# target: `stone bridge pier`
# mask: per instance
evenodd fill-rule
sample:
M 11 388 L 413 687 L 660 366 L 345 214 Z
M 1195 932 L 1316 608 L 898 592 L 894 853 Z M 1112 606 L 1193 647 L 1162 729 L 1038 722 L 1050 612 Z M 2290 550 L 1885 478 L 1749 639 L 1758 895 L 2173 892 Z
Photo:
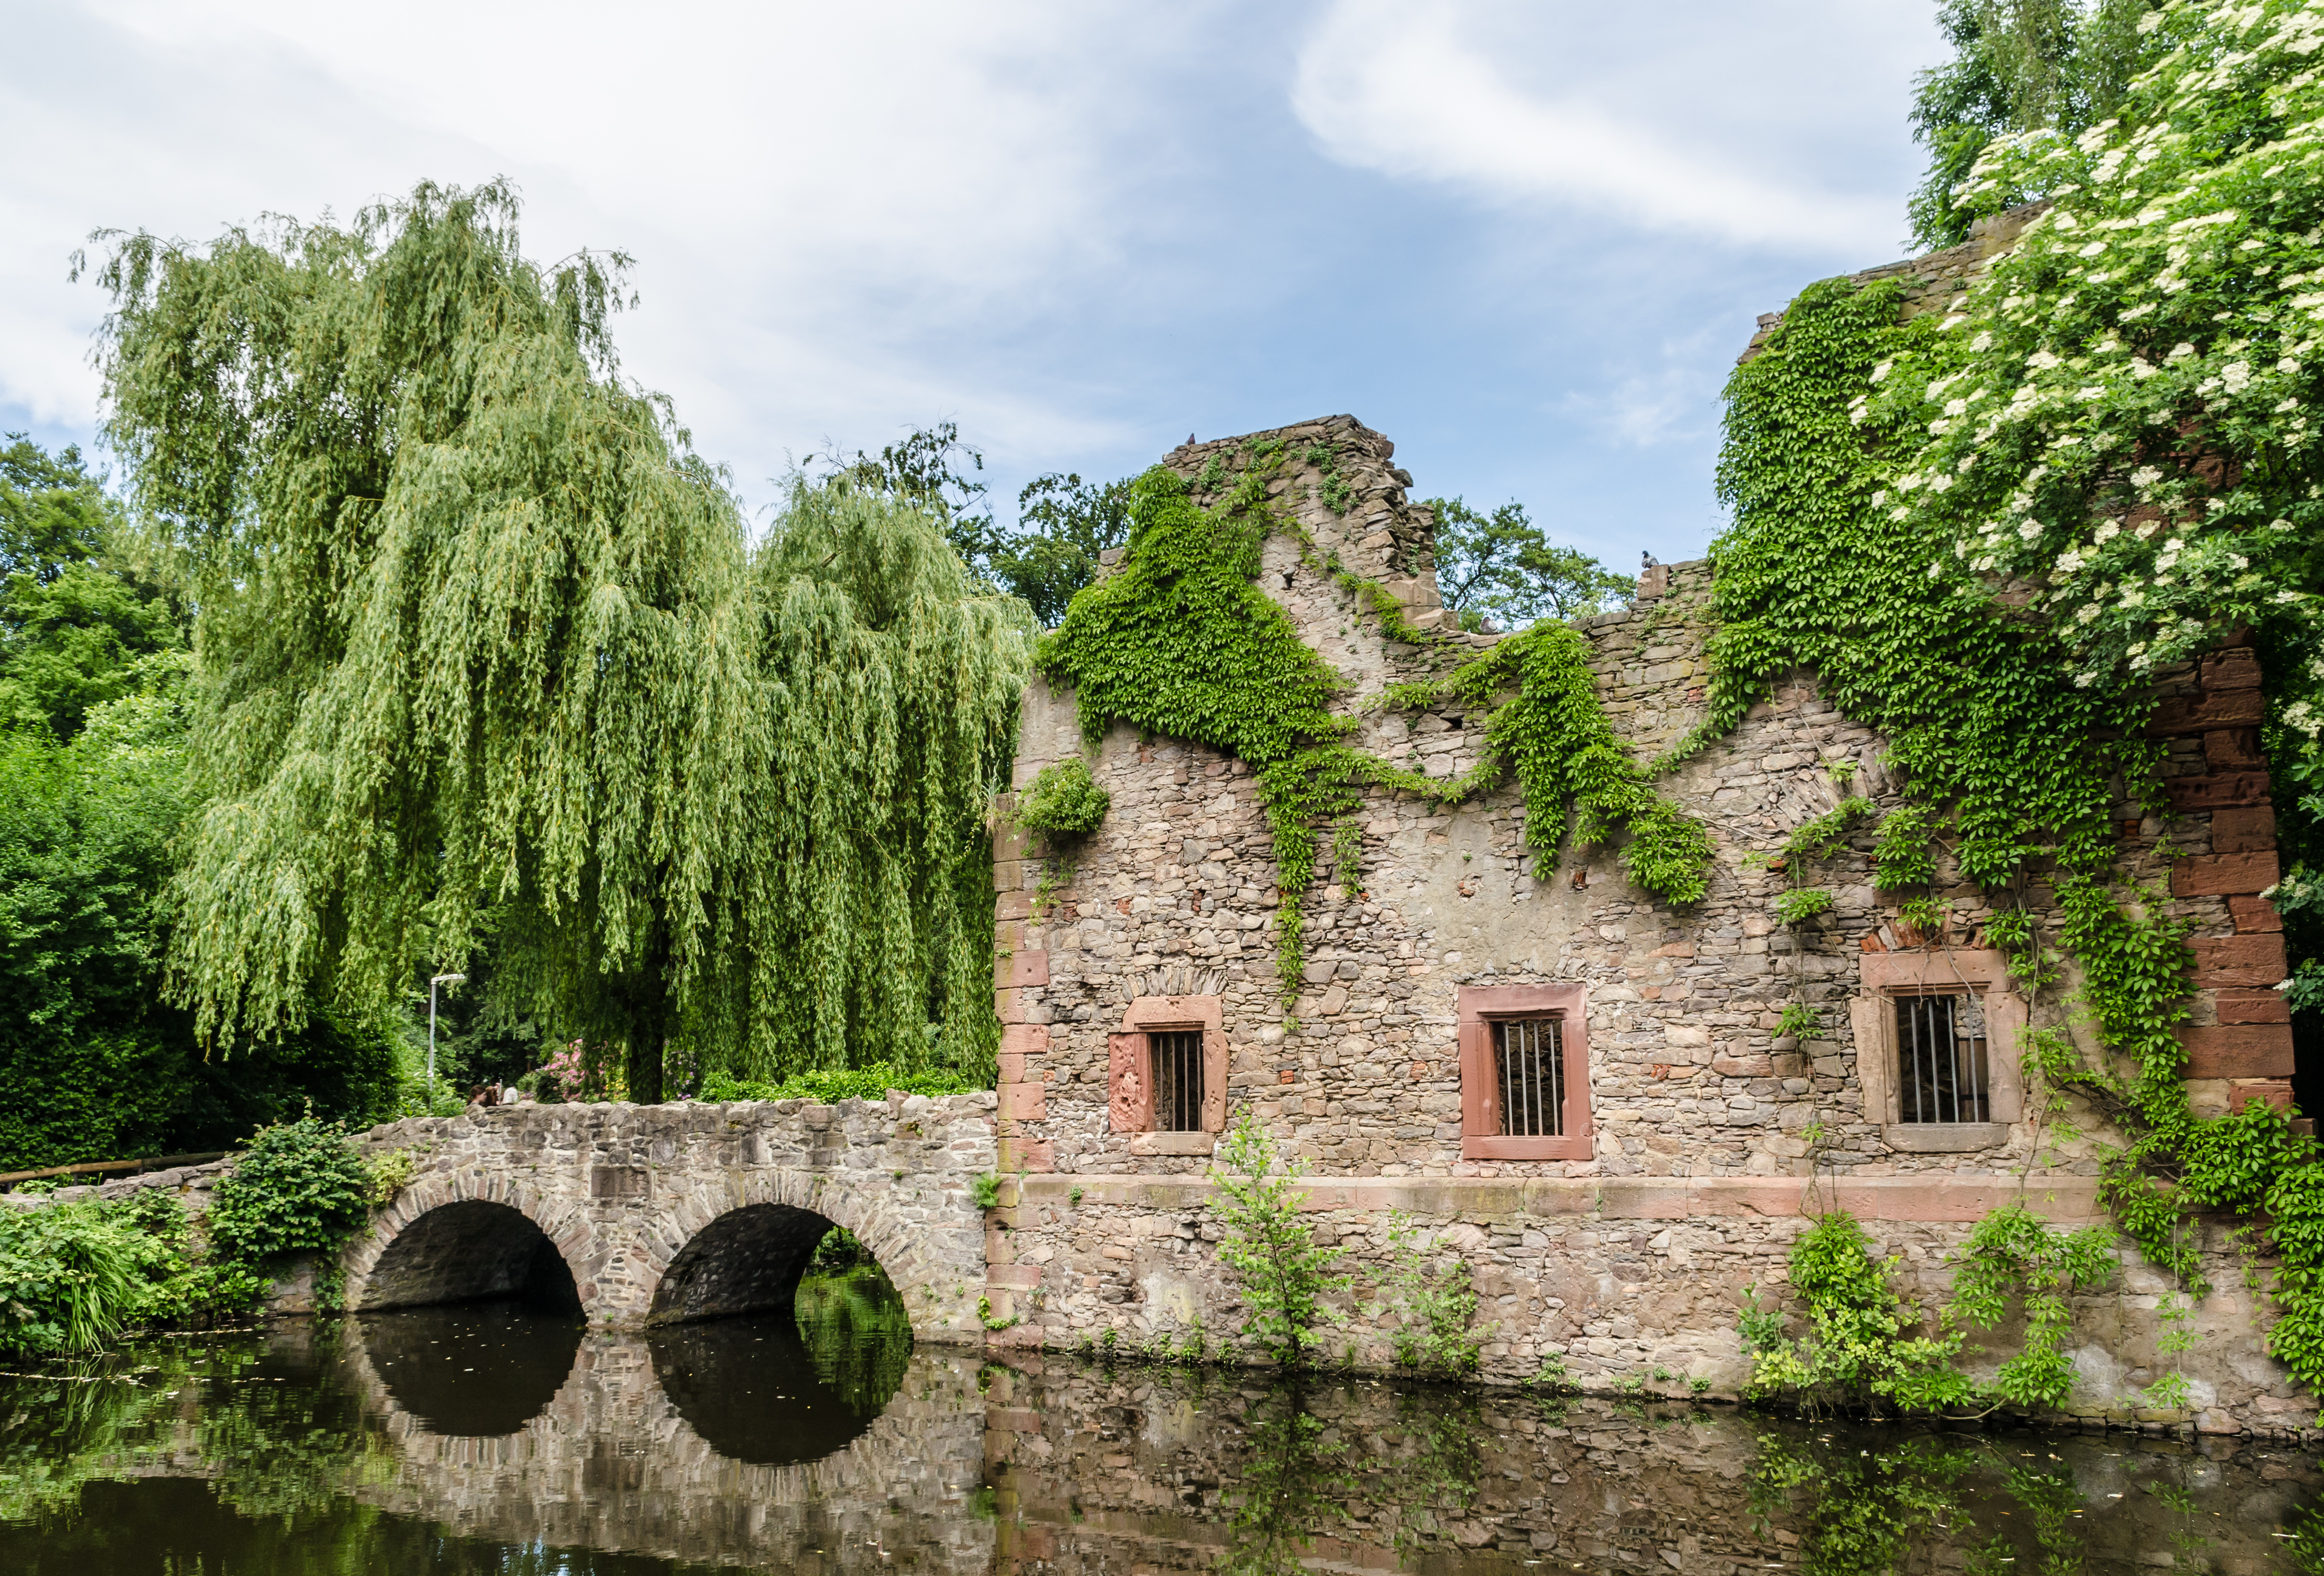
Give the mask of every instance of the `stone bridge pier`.
M 368 1154 L 409 1150 L 417 1166 L 411 1181 L 341 1255 L 346 1307 L 378 1311 L 519 1295 L 579 1307 L 594 1328 L 622 1329 L 788 1308 L 816 1243 L 834 1225 L 862 1239 L 903 1296 L 919 1341 L 975 1342 L 984 1334 L 976 1302 L 985 1285 L 984 1218 L 973 1192 L 977 1178 L 997 1169 L 996 1095 L 982 1092 L 940 1098 L 896 1094 L 884 1101 L 547 1105 L 480 1109 L 454 1119 L 411 1119 L 372 1129 L 357 1141 Z

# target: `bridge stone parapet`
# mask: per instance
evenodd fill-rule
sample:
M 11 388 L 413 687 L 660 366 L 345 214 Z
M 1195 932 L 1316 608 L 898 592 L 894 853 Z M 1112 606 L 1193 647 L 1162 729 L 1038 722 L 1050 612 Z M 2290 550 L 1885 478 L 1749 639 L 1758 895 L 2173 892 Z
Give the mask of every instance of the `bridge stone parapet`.
M 410 1119 L 371 1129 L 356 1141 L 369 1154 L 407 1150 L 416 1164 L 410 1181 L 345 1249 L 339 1264 L 349 1309 L 379 1309 L 561 1290 L 564 1275 L 593 1327 L 617 1329 L 787 1307 L 816 1242 L 835 1224 L 853 1232 L 878 1259 L 907 1302 L 915 1334 L 923 1341 L 981 1341 L 977 1300 L 985 1282 L 984 1218 L 973 1197 L 976 1179 L 998 1167 L 993 1093 L 938 1097 L 893 1095 L 883 1101 L 527 1105 L 475 1110 L 456 1119 Z

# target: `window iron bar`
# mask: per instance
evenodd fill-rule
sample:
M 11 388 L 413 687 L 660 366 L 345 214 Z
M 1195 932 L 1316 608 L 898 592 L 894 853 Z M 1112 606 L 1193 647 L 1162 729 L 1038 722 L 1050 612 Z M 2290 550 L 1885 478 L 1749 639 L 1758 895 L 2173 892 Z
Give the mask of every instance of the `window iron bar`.
M 1203 1033 L 1199 1030 L 1155 1032 L 1148 1035 L 1154 1097 L 1153 1121 L 1157 1131 L 1201 1131 L 1204 1098 Z
M 1554 1137 L 1563 1133 L 1564 1075 L 1559 1020 L 1546 1018 L 1495 1021 L 1493 1027 L 1496 1079 L 1500 1132 L 1507 1136 Z
M 1978 1005 L 1972 996 L 1949 994 L 1900 996 L 1896 999 L 1900 1120 L 1908 1123 L 1982 1123 L 1990 1120 L 1986 1040 Z

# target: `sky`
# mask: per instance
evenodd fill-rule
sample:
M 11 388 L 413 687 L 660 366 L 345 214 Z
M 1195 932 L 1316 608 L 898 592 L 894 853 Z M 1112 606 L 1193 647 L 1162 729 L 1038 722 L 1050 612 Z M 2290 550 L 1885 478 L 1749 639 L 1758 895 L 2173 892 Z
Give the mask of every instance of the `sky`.
M 0 430 L 94 447 L 103 392 L 88 353 L 106 300 L 70 259 L 96 230 L 146 231 L 197 244 L 269 214 L 340 217 L 425 180 L 460 186 L 506 176 L 523 194 L 526 250 L 546 263 L 584 247 L 630 253 L 639 304 L 614 325 L 625 376 L 659 392 L 754 508 L 793 464 L 827 447 L 872 449 L 943 419 L 982 449 L 1004 522 L 1024 482 L 1049 470 L 1102 479 L 1137 472 L 1176 445 L 1347 411 L 1394 439 L 1418 495 L 1521 502 L 1551 533 L 1618 566 L 1700 557 L 1723 521 L 1713 490 L 1721 384 L 1756 323 L 1809 281 L 1906 255 L 1904 199 L 1922 164 L 1904 120 L 1913 74 L 1941 58 L 1930 0 L 1667 0 L 1654 8 L 1562 0 L 1182 0 L 1162 6 L 1097 0 L 611 5 L 407 0 L 393 7 L 284 0 L 0 0 L 0 142 L 16 151 L 0 193 Z

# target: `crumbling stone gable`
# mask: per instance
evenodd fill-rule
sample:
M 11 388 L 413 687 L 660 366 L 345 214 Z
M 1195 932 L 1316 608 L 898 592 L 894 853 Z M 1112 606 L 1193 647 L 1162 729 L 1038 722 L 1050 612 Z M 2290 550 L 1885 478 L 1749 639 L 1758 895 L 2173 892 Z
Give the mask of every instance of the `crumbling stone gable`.
M 1092 770 L 1113 796 L 1106 823 L 1074 848 L 1043 849 L 1009 834 L 998 846 L 1002 1169 L 1022 1176 L 1005 1192 L 987 1283 L 1004 1342 L 1065 1344 L 1107 1327 L 1136 1340 L 1235 1326 L 1233 1291 L 1213 1259 L 1209 1134 L 1120 1132 L 1108 1118 L 1110 1051 L 1142 1000 L 1214 999 L 1229 1050 L 1228 1120 L 1250 1111 L 1305 1167 L 1324 1236 L 1346 1245 L 1360 1279 L 1383 1268 L 1387 1212 L 1401 1209 L 1470 1257 L 1499 1336 L 1486 1350 L 1489 1374 L 1524 1378 L 1553 1358 L 1600 1380 L 1654 1361 L 1740 1381 L 1733 1312 L 1747 1286 L 1777 1282 L 1790 1242 L 1821 1208 L 1849 1208 L 1894 1252 L 1914 1295 L 1941 1295 L 1945 1258 L 1983 1213 L 2015 1198 L 2063 1222 L 2101 1220 L 2090 1141 L 2039 1126 L 2039 1106 L 1918 1146 L 1868 1103 L 1858 1030 L 1871 979 L 1912 978 L 1985 948 L 1986 896 L 1941 859 L 1935 890 L 1953 906 L 1946 935 L 1912 935 L 1871 885 L 1869 830 L 1812 876 L 1835 892 L 1833 909 L 1793 933 L 1773 917 L 1784 880 L 1764 864 L 1798 826 L 1858 792 L 1886 812 L 1904 802 L 1879 734 L 1838 712 L 1801 672 L 1660 785 L 1710 830 L 1716 858 L 1705 900 L 1677 909 L 1628 886 L 1614 849 L 1564 848 L 1545 877 L 1535 874 L 1514 783 L 1452 811 L 1374 789 L 1360 812 L 1361 869 L 1343 893 L 1326 860 L 1310 893 L 1305 986 L 1286 1020 L 1277 997 L 1272 845 L 1247 766 L 1203 747 L 1113 729 L 1093 749 Z M 2264 772 L 2246 716 L 2259 691 L 2247 647 L 2161 677 L 2172 816 L 2117 806 L 2125 871 L 2197 925 L 2191 1090 L 2199 1110 L 2287 1094 L 2291 1044 L 2272 985 L 2282 974 L 2280 923 L 2256 895 L 2275 876 Z M 1395 643 L 1323 569 L 1333 561 L 1388 585 L 1417 622 L 1443 629 L 1432 572 L 1392 576 L 1434 558 L 1387 440 L 1342 418 L 1340 469 L 1371 511 L 1323 507 L 1314 465 L 1289 467 L 1279 490 L 1314 548 L 1283 533 L 1265 546 L 1261 585 L 1348 681 L 1340 709 L 1360 716 L 1364 746 L 1441 778 L 1472 765 L 1484 716 L 1451 704 L 1407 714 L 1366 706 L 1389 683 L 1437 670 L 1421 650 Z M 1588 1159 L 1464 1159 L 1457 1004 L 1462 988 L 1583 985 L 1592 1139 Z M 1649 568 L 1630 606 L 1582 622 L 1603 705 L 1637 759 L 1657 757 L 1704 715 L 1711 566 L 1701 561 Z M 2300 1403 L 2261 1352 L 2255 1309 L 2226 1291 L 2204 1306 L 2207 1356 L 2190 1369 L 2206 1427 L 2275 1426 Z M 2121 1292 L 2092 1300 L 2087 1409 L 2121 1411 L 2153 1374 L 2154 1278 L 2127 1249 Z M 1072 698 L 1037 681 L 1026 700 L 1015 781 L 1082 747 Z M 1174 451 L 1168 463 L 1190 476 L 1259 441 L 1308 439 L 1321 423 Z M 1801 999 L 1820 1014 L 1804 1042 L 1776 1036 L 1781 1009 Z M 1822 1123 L 1838 1191 L 1811 1176 L 1807 1127 Z M 1916 281 L 1924 301 L 1956 289 L 1974 256 Z M 2039 871 L 2021 897 L 2055 926 Z M 1454 657 L 1493 643 L 1457 635 Z

